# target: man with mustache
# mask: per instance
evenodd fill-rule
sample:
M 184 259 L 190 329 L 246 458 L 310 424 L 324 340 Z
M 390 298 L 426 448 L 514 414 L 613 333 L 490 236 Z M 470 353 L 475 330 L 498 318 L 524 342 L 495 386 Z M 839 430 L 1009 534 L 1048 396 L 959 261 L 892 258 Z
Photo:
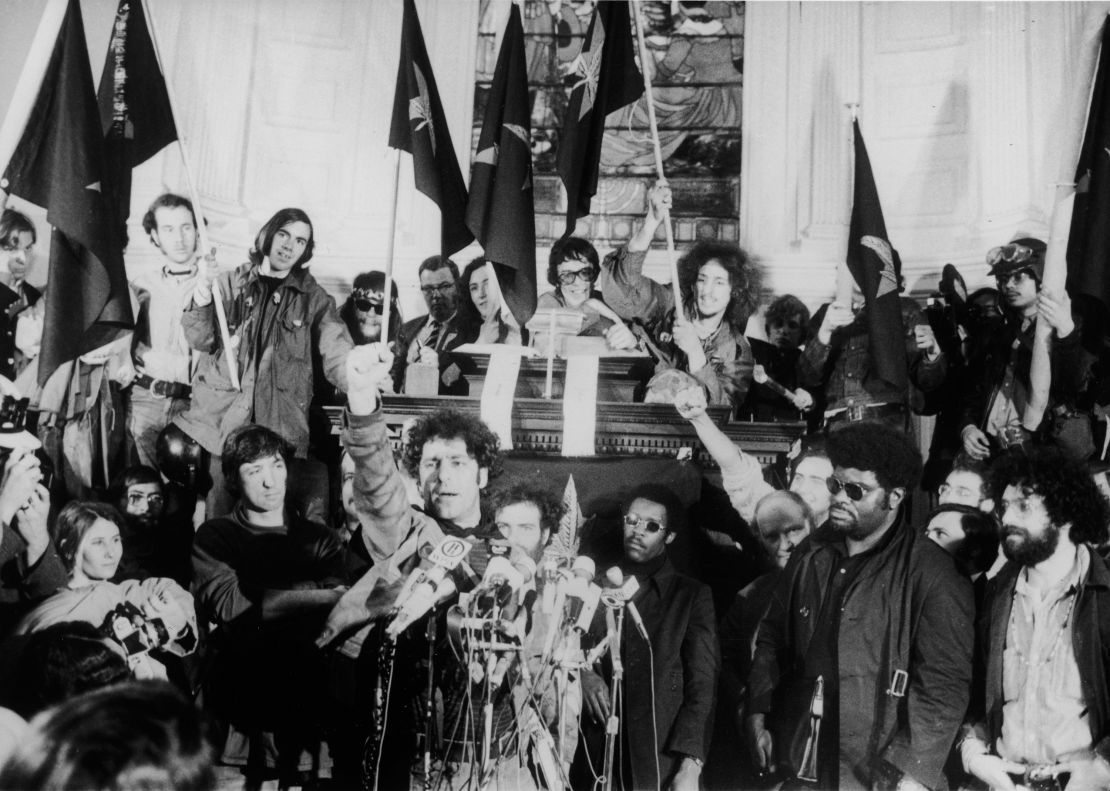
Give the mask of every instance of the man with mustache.
M 136 372 L 130 392 L 127 428 L 135 444 L 138 463 L 157 468 L 155 446 L 159 434 L 174 417 L 186 411 L 190 404 L 192 378 L 201 356 L 190 348 L 183 325 L 183 315 L 191 300 L 198 281 L 201 254 L 194 210 L 188 198 L 166 192 L 155 199 L 143 218 L 143 228 L 150 242 L 162 256 L 161 266 L 144 268 L 131 283 L 139 304 L 131 353 Z
M 920 477 L 922 457 L 908 436 L 884 422 L 847 423 L 829 434 L 827 451 L 834 469 L 826 484 L 833 496 L 828 522 L 795 550 L 772 594 L 769 609 L 759 625 L 748 690 L 748 728 L 755 765 L 767 770 L 783 769 L 787 788 L 894 789 L 935 788 L 943 784 L 942 769 L 969 701 L 972 666 L 973 608 L 971 587 L 946 554 L 903 516 L 903 504 Z
M 974 372 L 964 397 L 961 437 L 964 451 L 974 459 L 984 459 L 1012 445 L 1022 443 L 1033 433 L 1050 429 L 1055 417 L 1063 417 L 1073 410 L 1090 366 L 1089 357 L 1081 345 L 1081 329 L 1067 293 L 1054 294 L 1042 288 L 1046 246 L 1040 239 L 1022 237 L 987 253 L 989 273 L 997 283 L 1003 315 L 977 335 L 980 341 L 970 353 L 968 371 Z M 1025 425 L 1023 418 L 1030 396 L 1030 373 L 1034 338 L 1038 320 L 1045 320 L 1052 328 L 1051 368 L 1052 380 L 1048 405 L 1040 425 Z
M 459 272 L 457 265 L 451 259 L 435 255 L 424 260 L 417 271 L 421 290 L 429 313 L 403 323 L 396 341 L 396 353 L 392 375 L 395 392 L 407 392 L 405 388 L 411 366 L 418 364 L 430 365 L 439 371 L 439 395 L 466 395 L 468 390 L 459 368 L 451 361 L 446 353 L 465 342 L 469 335 L 469 328 L 463 326 L 462 313 L 458 310 L 459 296 L 458 290 Z
M 1000 459 L 994 472 L 996 491 L 1002 492 L 1002 547 L 1010 562 L 996 577 L 979 624 L 985 687 L 975 690 L 969 720 L 959 745 L 964 769 L 991 788 L 1012 791 L 1018 783 L 1031 788 L 1101 789 L 1110 787 L 1110 670 L 1105 658 L 1110 645 L 1110 571 L 1100 556 L 1088 546 L 1106 540 L 1108 506 L 1082 464 L 1057 448 L 1037 448 L 1027 452 L 1011 451 Z

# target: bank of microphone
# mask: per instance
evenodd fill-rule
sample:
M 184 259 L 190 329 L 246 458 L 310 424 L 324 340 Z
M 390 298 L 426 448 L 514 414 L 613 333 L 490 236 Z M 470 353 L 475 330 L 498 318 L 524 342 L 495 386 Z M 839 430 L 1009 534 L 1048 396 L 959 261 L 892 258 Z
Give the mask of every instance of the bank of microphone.
M 458 568 L 471 548 L 470 542 L 454 537 L 446 537 L 422 560 L 419 566 L 410 573 L 395 603 L 396 615 L 385 631 L 393 638 L 428 612 L 437 604 L 448 600 L 458 591 L 458 587 L 451 575 L 452 571 Z
M 536 564 L 532 559 L 518 550 L 509 549 L 501 554 L 494 554 L 490 559 L 481 582 L 474 592 L 474 599 L 478 604 L 479 610 L 486 611 L 496 608 L 503 608 L 510 604 L 515 594 L 519 593 L 523 587 L 531 583 L 536 573 Z
M 590 557 L 580 556 L 575 558 L 571 567 L 558 571 L 551 586 L 555 591 L 550 612 L 557 619 L 555 623 L 557 627 L 548 629 L 542 655 L 546 663 L 552 655 L 556 637 L 561 635 L 565 628 L 569 628 L 581 634 L 588 630 L 600 600 L 600 589 L 593 581 L 596 571 L 595 563 Z

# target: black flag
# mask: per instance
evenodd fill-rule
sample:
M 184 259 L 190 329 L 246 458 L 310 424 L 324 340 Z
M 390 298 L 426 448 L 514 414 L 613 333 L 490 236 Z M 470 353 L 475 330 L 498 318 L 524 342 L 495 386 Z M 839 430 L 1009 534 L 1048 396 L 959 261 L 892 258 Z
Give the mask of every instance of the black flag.
M 105 139 L 105 156 L 106 168 L 103 189 L 115 213 L 121 248 L 127 245 L 126 224 L 130 212 L 132 171 L 178 138 L 164 77 L 159 65 L 141 0 L 120 0 L 97 94 L 101 124 Z
M 1104 307 L 1110 307 L 1110 184 L 1110 40 L 1110 18 L 1103 25 L 1102 43 L 1085 134 L 1076 173 L 1076 192 L 1067 250 L 1068 290 L 1072 295 L 1085 294 L 1100 300 Z
M 523 30 L 518 6 L 513 3 L 494 74 L 472 173 L 467 219 L 468 226 L 484 249 L 486 258 L 494 263 L 503 297 L 521 327 L 533 316 L 537 301 L 535 224 L 530 136 L 531 105 L 529 101 Z
M 404 0 L 402 38 L 392 118 L 388 145 L 412 154 L 416 187 L 438 205 L 441 211 L 441 253 L 446 257 L 468 245 L 474 238 L 466 224 L 467 191 L 451 139 L 413 0 Z
M 121 331 L 134 325 L 121 249 L 110 225 L 115 219 L 102 191 L 104 173 L 103 138 L 78 0 L 70 0 L 40 88 L 22 136 L 4 174 L 7 191 L 47 210 L 47 219 L 53 228 L 50 251 L 49 282 L 37 381 L 42 385 L 58 366 L 115 339 Z
M 629 104 L 642 95 L 644 88 L 641 75 L 635 65 L 629 3 L 623 2 L 599 2 L 588 30 L 582 52 L 574 64 L 577 81 L 572 90 L 558 150 L 557 169 L 567 191 L 567 225 L 564 236 L 574 232 L 578 217 L 589 215 L 591 199 L 597 192 L 598 167 L 607 115 Z
M 899 293 L 899 275 L 895 261 L 895 254 L 890 244 L 869 158 L 857 121 L 853 123 L 855 154 L 854 197 L 847 252 L 847 266 L 865 297 L 869 334 L 871 376 L 880 378 L 903 392 L 908 386 L 904 333 Z

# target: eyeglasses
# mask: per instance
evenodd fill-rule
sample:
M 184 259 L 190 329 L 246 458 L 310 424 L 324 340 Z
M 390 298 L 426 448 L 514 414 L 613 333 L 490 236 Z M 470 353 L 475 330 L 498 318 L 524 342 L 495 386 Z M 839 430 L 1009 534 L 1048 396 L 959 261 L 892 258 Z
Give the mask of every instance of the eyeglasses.
M 659 521 L 645 518 L 633 513 L 629 513 L 623 519 L 624 525 L 634 529 L 642 524 L 646 532 L 650 534 L 654 534 L 666 528 Z
M 598 278 L 599 270 L 593 267 L 588 267 L 583 269 L 572 271 L 562 272 L 557 275 L 558 282 L 562 285 L 572 285 L 577 278 L 586 283 L 592 283 Z
M 842 489 L 851 500 L 856 501 L 862 500 L 871 490 L 857 483 L 851 482 L 844 482 L 834 476 L 831 476 L 826 479 L 826 485 L 830 494 L 835 495 L 839 493 Z
M 426 295 L 433 295 L 437 293 L 442 294 L 446 294 L 456 290 L 456 286 L 453 284 L 443 284 L 438 286 L 430 285 L 421 287 L 421 291 Z
M 164 499 L 163 495 L 154 493 L 150 494 L 137 493 L 130 493 L 127 497 L 129 504 L 134 505 L 138 505 L 144 502 L 152 506 L 159 506 L 164 503 Z
M 1026 245 L 1012 243 L 1005 245 L 993 248 L 987 253 L 986 259 L 987 265 L 993 267 L 1002 262 L 1015 263 L 1023 263 L 1033 258 L 1036 254 L 1034 250 Z
M 356 309 L 362 312 L 373 312 L 380 316 L 383 312 L 383 306 L 380 302 L 375 303 L 367 299 L 355 299 L 354 302 Z
M 1008 282 L 1013 281 L 1014 285 L 1019 285 L 1034 276 L 1029 269 L 1019 269 L 1019 270 L 997 275 L 995 278 L 997 285 L 1001 288 L 1005 287 Z

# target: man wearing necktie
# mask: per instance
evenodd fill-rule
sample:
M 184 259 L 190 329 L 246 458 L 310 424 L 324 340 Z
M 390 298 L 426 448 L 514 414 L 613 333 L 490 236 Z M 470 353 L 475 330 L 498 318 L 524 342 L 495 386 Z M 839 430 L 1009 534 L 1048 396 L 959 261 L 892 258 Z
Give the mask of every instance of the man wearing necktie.
M 471 331 L 458 311 L 458 266 L 450 259 L 436 255 L 423 260 L 418 273 L 422 293 L 429 312 L 403 324 L 396 340 L 395 359 L 392 375 L 396 393 L 407 392 L 406 385 L 411 365 L 426 365 L 439 371 L 438 394 L 443 395 L 467 395 L 467 385 L 458 367 L 445 353 L 471 339 Z

